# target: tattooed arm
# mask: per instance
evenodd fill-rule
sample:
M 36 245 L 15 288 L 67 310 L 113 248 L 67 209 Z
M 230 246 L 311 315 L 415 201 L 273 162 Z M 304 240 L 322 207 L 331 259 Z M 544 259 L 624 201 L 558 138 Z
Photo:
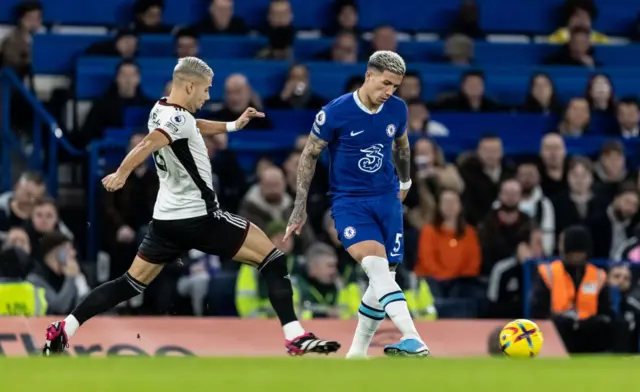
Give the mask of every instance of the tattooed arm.
M 410 181 L 410 145 L 406 131 L 405 134 L 395 139 L 393 146 L 393 155 L 394 161 L 399 178 L 401 182 L 406 182 Z
M 294 205 L 294 209 L 289 219 L 285 240 L 293 232 L 299 235 L 306 220 L 306 210 L 307 198 L 311 182 L 314 175 L 317 162 L 322 152 L 328 143 L 318 137 L 312 132 L 300 157 L 297 175 L 297 182 L 296 197 Z

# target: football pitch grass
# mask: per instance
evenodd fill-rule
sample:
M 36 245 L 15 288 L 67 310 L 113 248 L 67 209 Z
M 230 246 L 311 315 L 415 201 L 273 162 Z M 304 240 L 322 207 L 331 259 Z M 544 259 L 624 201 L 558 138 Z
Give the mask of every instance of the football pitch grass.
M 298 391 L 302 392 L 375 391 L 494 391 L 547 392 L 558 391 L 601 392 L 623 388 L 630 391 L 640 389 L 640 358 L 592 357 L 565 359 L 545 359 L 523 360 L 483 358 L 479 359 L 397 359 L 381 358 L 353 361 L 347 361 L 338 357 L 320 358 L 218 358 L 173 357 L 40 358 L 0 358 L 0 391 L 45 392 L 152 391 L 156 392 L 235 391 L 257 392 L 264 391 Z

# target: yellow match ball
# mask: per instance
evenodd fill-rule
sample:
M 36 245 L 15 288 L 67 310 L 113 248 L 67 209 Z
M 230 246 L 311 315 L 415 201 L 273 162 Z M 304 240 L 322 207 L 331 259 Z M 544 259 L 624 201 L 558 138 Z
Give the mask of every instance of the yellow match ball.
M 539 353 L 543 344 L 543 336 L 538 325 L 532 321 L 525 319 L 519 319 L 510 322 L 503 328 L 500 334 L 500 347 L 505 355 L 512 358 L 535 358 Z

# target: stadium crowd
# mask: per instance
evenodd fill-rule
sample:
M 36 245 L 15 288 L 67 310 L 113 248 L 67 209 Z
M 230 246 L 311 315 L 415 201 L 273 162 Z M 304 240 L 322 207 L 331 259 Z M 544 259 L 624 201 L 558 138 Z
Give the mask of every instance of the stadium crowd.
M 410 70 L 396 93 L 409 105 L 408 131 L 415 137 L 412 153 L 413 186 L 405 202 L 405 260 L 397 276 L 415 318 L 429 320 L 440 318 L 523 318 L 523 303 L 530 302 L 536 312 L 536 298 L 529 299 L 524 280 L 526 261 L 552 259 L 565 254 L 561 233 L 573 225 L 584 225 L 589 231 L 590 258 L 606 261 L 607 283 L 616 293 L 593 314 L 616 328 L 622 340 L 601 349 L 638 352 L 636 320 L 640 320 L 640 277 L 631 266 L 640 260 L 640 172 L 634 166 L 624 140 L 640 137 L 640 110 L 637 96 L 618 96 L 610 78 L 597 70 L 602 60 L 592 46 L 617 40 L 591 28 L 599 10 L 592 0 L 566 0 L 558 30 L 549 32 L 548 41 L 559 45 L 543 64 L 594 68 L 583 94 L 561 103 L 553 79 L 545 73 L 532 74 L 523 106 L 499 101 L 486 94 L 483 69 L 474 65 L 474 44 L 488 38 L 479 21 L 480 5 L 470 0 L 462 2 L 456 21 L 442 38 L 444 42 L 443 64 L 471 66 L 460 79 L 459 90 L 442 95 L 432 102 L 424 102 L 422 88 L 430 82 Z M 0 281 L 26 281 L 37 299 L 33 308 L 7 310 L 7 314 L 67 314 L 89 291 L 90 287 L 123 274 L 132 260 L 152 214 L 158 183 L 152 161 L 137 168 L 121 192 L 100 194 L 99 259 L 83 260 L 85 222 L 78 213 L 63 214 L 55 199 L 50 198 L 41 173 L 23 172 L 12 190 L 0 195 L 0 228 L 2 243 L 0 258 Z M 269 110 L 319 110 L 328 100 L 313 90 L 308 66 L 295 63 L 293 45 L 297 33 L 289 0 L 270 1 L 264 30 L 256 31 L 234 14 L 234 0 L 213 0 L 203 21 L 191 26 L 169 26 L 163 23 L 163 2 L 156 0 L 136 1 L 132 24 L 118 30 L 113 37 L 88 47 L 85 54 L 120 58 L 111 89 L 93 102 L 84 120 L 75 127 L 65 120 L 68 100 L 74 100 L 72 88 L 56 88 L 45 105 L 65 128 L 65 135 L 80 149 L 105 135 L 105 129 L 122 127 L 126 107 L 150 107 L 155 100 L 143 93 L 138 58 L 138 36 L 149 34 L 174 34 L 175 57 L 199 56 L 201 36 L 263 34 L 269 43 L 255 54 L 256 60 L 290 60 L 293 64 L 279 94 L 262 97 L 242 71 L 213 83 L 225 83 L 223 100 L 210 103 L 200 115 L 211 120 L 232 121 L 249 105 L 265 111 L 268 117 L 251 122 L 251 132 L 272 132 Z M 225 209 L 244 216 L 263 229 L 289 257 L 297 302 L 302 318 L 355 318 L 362 295 L 363 273 L 344 250 L 333 225 L 328 196 L 328 167 L 319 163 L 309 197 L 309 222 L 301 236 L 283 243 L 282 239 L 295 196 L 297 164 L 307 136 L 301 134 L 283 160 L 266 154 L 256 161 L 253 172 L 245 171 L 225 134 L 206 138 L 218 196 Z M 193 250 L 164 270 L 142 297 L 137 297 L 115 310 L 120 314 L 237 315 L 244 317 L 273 317 L 263 283 L 254 269 Z M 558 118 L 557 124 L 541 138 L 537 155 L 505 155 L 502 137 L 489 129 L 478 139 L 476 149 L 453 157 L 439 145 L 453 132 L 443 123 L 431 120 L 432 113 L 533 113 Z M 408 33 L 386 24 L 367 32 L 358 28 L 358 3 L 340 0 L 336 3 L 333 27 L 315 33 L 334 39 L 330 50 L 317 54 L 317 61 L 348 63 L 364 62 L 374 50 L 398 50 L 398 44 Z M 35 89 L 31 65 L 32 35 L 51 27 L 43 25 L 43 4 L 25 1 L 16 8 L 16 25 L 4 36 L 0 50 L 2 62 Z M 595 117 L 608 137 L 595 157 L 569 154 L 565 139 L 589 134 Z M 13 128 L 26 139 L 32 116 L 29 105 L 16 97 L 11 116 Z M 130 136 L 129 147 L 136 145 L 147 132 L 144 127 Z M 640 19 L 625 39 L 640 41 Z M 356 90 L 363 80 L 355 77 L 344 87 L 344 93 Z M 549 310 L 529 317 L 550 317 Z M 0 283 L 0 297 L 7 294 Z

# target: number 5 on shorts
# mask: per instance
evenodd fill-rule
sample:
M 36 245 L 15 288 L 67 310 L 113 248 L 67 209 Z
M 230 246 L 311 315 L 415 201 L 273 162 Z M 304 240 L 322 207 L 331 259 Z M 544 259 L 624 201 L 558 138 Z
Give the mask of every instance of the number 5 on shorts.
M 401 233 L 397 233 L 395 238 L 395 242 L 393 250 L 394 254 L 395 253 L 399 252 L 402 245 L 401 241 L 402 239 L 403 234 Z

